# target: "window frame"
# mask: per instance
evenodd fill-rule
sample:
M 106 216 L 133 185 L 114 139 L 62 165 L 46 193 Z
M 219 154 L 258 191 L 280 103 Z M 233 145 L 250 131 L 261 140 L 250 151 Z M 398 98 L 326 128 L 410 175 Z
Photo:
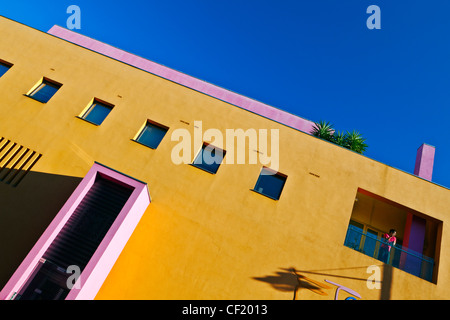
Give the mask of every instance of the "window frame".
M 93 98 L 90 102 L 83 110 L 78 117 L 78 118 L 87 122 L 94 125 L 99 126 L 103 123 L 114 108 L 115 107 L 114 105 L 103 100 L 97 98 Z M 110 110 L 106 116 L 104 117 L 100 123 L 97 123 L 93 121 L 86 118 L 94 110 L 96 105 L 100 105 L 104 107 L 109 108 Z
M 156 150 L 161 143 L 167 133 L 169 129 L 170 128 L 166 126 L 152 120 L 148 119 L 147 119 L 143 126 L 140 129 L 136 135 L 131 140 L 135 142 L 151 149 Z M 151 146 L 140 141 L 139 140 L 139 139 L 143 134 L 148 125 L 155 127 L 159 129 L 163 129 L 165 131 L 163 136 L 159 142 L 158 143 L 156 147 L 152 146 Z
M 63 84 L 60 83 L 50 79 L 46 77 L 44 77 L 26 94 L 24 95 L 34 100 L 45 104 L 49 102 L 60 89 L 61 88 Z M 48 100 L 44 101 L 37 98 L 34 95 L 44 88 L 45 86 L 56 87 L 57 89 L 50 97 Z
M 212 144 L 207 142 L 202 142 L 202 146 L 195 156 L 193 160 L 190 164 L 192 166 L 211 174 L 217 174 L 218 171 L 220 167 L 224 160 L 226 154 L 226 150 L 223 149 Z M 209 146 L 213 146 L 214 150 L 218 149 L 222 151 L 222 159 L 220 163 L 215 171 L 215 172 L 206 168 L 202 166 L 198 166 L 204 164 L 196 164 L 195 162 L 200 155 L 203 154 L 204 149 L 208 147 Z M 203 155 L 202 158 L 203 160 Z M 210 164 L 205 164 L 208 165 Z
M 0 75 L 0 78 L 4 76 L 11 68 L 13 65 L 13 64 L 4 60 L 0 59 L 0 65 L 1 65 L 7 68 L 7 69 L 4 73 Z

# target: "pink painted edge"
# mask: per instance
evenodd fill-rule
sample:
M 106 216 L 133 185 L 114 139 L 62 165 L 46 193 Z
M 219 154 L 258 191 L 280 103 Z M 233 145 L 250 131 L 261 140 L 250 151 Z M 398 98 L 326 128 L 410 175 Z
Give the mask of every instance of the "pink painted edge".
M 93 183 L 96 175 L 99 172 L 135 188 L 124 207 L 101 243 L 80 276 L 82 281 L 80 290 L 73 288 L 65 299 L 93 299 L 103 283 L 117 258 L 131 235 L 138 222 L 151 200 L 148 192 L 147 185 L 99 164 L 95 163 L 63 206 L 4 287 L 0 293 L 0 300 L 10 299 L 14 293 L 19 291 L 37 265 L 39 260 L 53 241 Z
M 39 260 L 56 237 L 59 232 L 63 227 L 76 207 L 87 192 L 92 184 L 95 177 L 95 171 L 92 167 L 72 194 L 49 225 L 19 266 L 4 287 L 0 292 L 0 300 L 10 299 L 13 293 L 18 291 L 27 280 L 36 266 Z
M 146 186 L 136 186 L 136 188 L 123 208 L 103 240 L 97 249 L 89 262 L 81 274 L 79 279 L 80 283 L 80 289 L 74 287 L 69 293 L 65 300 L 92 300 L 94 299 L 122 251 L 135 229 L 139 221 L 146 210 L 150 202 Z
M 252 99 L 220 87 L 151 61 L 127 52 L 96 40 L 56 25 L 48 31 L 49 34 L 96 52 L 120 61 L 174 82 L 221 100 L 288 126 L 309 134 L 315 122 L 308 120 Z

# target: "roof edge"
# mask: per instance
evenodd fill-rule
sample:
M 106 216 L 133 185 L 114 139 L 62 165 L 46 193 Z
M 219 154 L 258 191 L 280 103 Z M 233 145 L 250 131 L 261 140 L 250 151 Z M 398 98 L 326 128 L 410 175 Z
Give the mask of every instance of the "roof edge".
M 171 81 L 184 86 L 231 104 L 277 122 L 309 134 L 314 124 L 314 122 L 242 95 L 221 87 L 199 79 L 176 70 L 130 53 L 102 42 L 57 25 L 54 25 L 47 33 L 77 45 L 117 60 Z

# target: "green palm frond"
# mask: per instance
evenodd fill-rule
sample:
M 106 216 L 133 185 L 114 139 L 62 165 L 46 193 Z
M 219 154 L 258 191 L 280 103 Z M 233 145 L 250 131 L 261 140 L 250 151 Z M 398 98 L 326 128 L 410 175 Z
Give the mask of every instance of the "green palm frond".
M 333 136 L 333 142 L 338 145 L 344 147 L 346 147 L 346 136 L 343 132 L 337 131 Z
M 310 133 L 314 136 L 331 142 L 343 147 L 347 148 L 355 152 L 363 154 L 369 146 L 365 142 L 366 140 L 360 133 L 354 130 L 351 132 L 347 131 L 346 133 L 338 131 L 335 132 L 332 124 L 326 121 L 318 121 L 320 122 L 315 122 Z
M 368 145 L 365 143 L 366 139 L 362 137 L 360 133 L 354 130 L 351 132 L 347 132 L 345 136 L 346 143 L 346 147 L 355 152 L 362 154 L 367 150 Z
M 334 131 L 333 126 L 333 125 L 328 122 L 322 121 L 320 121 L 315 123 L 312 129 L 311 134 L 316 137 L 329 141 L 332 141 Z

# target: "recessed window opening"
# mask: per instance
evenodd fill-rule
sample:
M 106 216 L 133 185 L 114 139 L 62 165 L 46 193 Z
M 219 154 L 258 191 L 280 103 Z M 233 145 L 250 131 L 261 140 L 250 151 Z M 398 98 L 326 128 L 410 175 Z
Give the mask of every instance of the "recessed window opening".
M 217 172 L 219 167 L 222 162 L 225 155 L 226 151 L 220 148 L 213 146 L 212 144 L 204 143 L 201 150 L 193 161 L 192 165 L 213 174 Z
M 140 143 L 153 149 L 155 149 L 158 147 L 168 130 L 168 127 L 164 126 L 152 121 L 148 120 L 147 121 L 144 126 L 135 138 L 135 141 Z
M 97 125 L 101 125 L 105 119 L 109 114 L 113 108 L 114 107 L 113 105 L 97 99 L 94 99 L 90 105 L 87 109 L 81 116 L 81 118 L 87 121 Z
M 287 176 L 283 174 L 266 167 L 263 167 L 260 174 L 255 186 L 253 190 L 257 192 L 273 199 L 278 200 L 280 197 L 286 181 Z
M 12 66 L 13 65 L 5 61 L 1 60 L 0 61 L 0 77 L 4 75 Z

